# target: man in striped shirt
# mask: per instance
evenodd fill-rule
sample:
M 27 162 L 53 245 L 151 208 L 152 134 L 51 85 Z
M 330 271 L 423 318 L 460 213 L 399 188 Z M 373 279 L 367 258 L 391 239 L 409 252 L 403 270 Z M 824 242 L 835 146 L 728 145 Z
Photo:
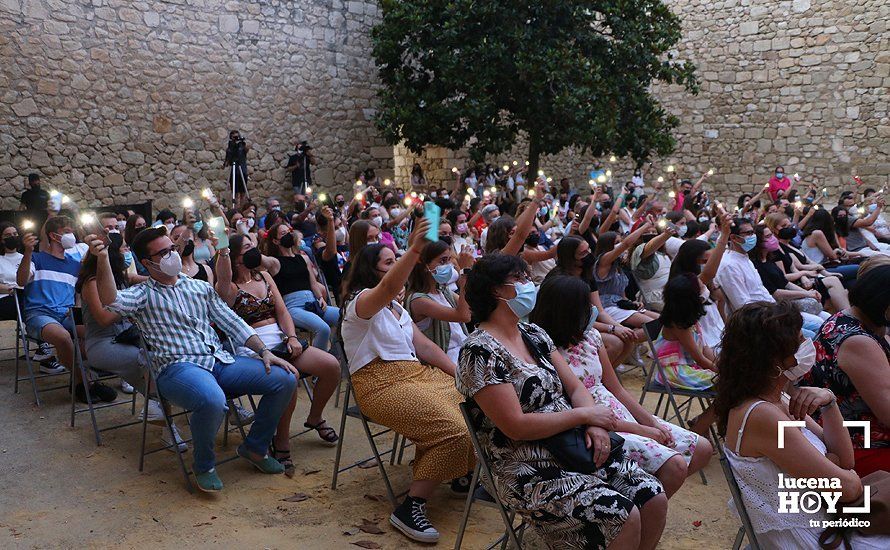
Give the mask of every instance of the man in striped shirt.
M 273 355 L 249 326 L 228 307 L 208 283 L 190 278 L 181 273 L 181 259 L 164 227 L 145 229 L 134 240 L 131 247 L 138 260 L 149 271 L 149 280 L 123 290 L 117 290 L 102 239 L 90 238 L 91 252 L 99 258 L 97 281 L 100 299 L 108 310 L 131 319 L 141 331 L 151 355 L 151 367 L 156 375 L 158 391 L 172 403 L 192 411 L 190 423 L 194 446 L 194 469 L 199 488 L 209 493 L 222 490 L 222 483 L 215 471 L 214 439 L 226 413 L 226 395 L 262 395 L 251 430 L 237 452 L 264 473 L 282 473 L 284 466 L 266 454 L 280 418 L 295 391 L 297 371 L 291 364 Z M 260 355 L 263 360 L 244 357 L 234 358 L 223 349 L 211 323 L 230 336 L 236 345 L 244 345 Z

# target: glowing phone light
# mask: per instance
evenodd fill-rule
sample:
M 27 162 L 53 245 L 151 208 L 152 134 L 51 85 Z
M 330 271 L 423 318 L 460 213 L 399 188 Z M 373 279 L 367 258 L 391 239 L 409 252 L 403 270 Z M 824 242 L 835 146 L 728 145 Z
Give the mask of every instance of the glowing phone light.
M 34 228 L 34 222 L 26 219 L 22 223 L 22 229 L 25 230 L 30 230 Z
M 209 188 L 205 188 L 201 191 L 201 195 L 204 199 L 208 199 L 212 197 L 212 193 L 210 189 Z
M 186 196 L 183 200 L 182 202 L 182 206 L 187 209 L 189 209 L 193 207 L 194 206 L 194 202 L 193 201 L 190 197 Z
M 714 169 L 712 168 L 708 170 L 707 174 L 709 175 L 713 175 L 714 173 Z
M 611 155 L 609 159 L 610 162 L 616 162 L 616 157 L 615 155 Z
M 80 215 L 80 221 L 82 225 L 88 225 L 94 222 L 96 217 L 92 214 L 87 212 Z
M 674 172 L 675 168 L 673 165 L 668 165 L 666 169 L 666 171 L 670 173 L 673 172 Z

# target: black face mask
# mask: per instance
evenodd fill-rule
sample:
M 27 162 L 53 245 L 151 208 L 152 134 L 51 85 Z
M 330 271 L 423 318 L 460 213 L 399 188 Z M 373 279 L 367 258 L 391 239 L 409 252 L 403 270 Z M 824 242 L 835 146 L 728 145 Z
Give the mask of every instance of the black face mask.
M 108 233 L 109 246 L 109 250 L 114 249 L 119 250 L 123 243 L 123 236 L 119 233 Z
M 305 201 L 296 201 L 295 206 L 295 210 L 297 213 L 301 213 L 306 209 L 306 205 Z
M 293 247 L 295 243 L 294 237 L 292 233 L 288 233 L 280 239 L 280 247 L 288 249 Z
M 192 255 L 194 251 L 195 245 L 193 240 L 189 240 L 186 244 L 183 249 L 183 253 L 182 253 L 184 257 L 187 257 Z
M 6 237 L 3 241 L 4 245 L 7 250 L 17 250 L 21 245 L 21 237 L 17 236 Z
M 338 199 L 336 202 L 337 206 L 342 206 L 345 204 L 345 200 L 343 199 Z
M 243 263 L 245 267 L 251 270 L 257 269 L 260 265 L 262 256 L 258 249 L 254 247 L 249 250 L 243 254 L 242 259 Z
M 592 268 L 596 261 L 596 259 L 592 253 L 584 257 L 581 261 L 582 269 L 585 270 Z
M 797 235 L 797 231 L 792 227 L 786 227 L 779 230 L 777 234 L 779 239 L 786 240 L 791 240 Z
M 601 203 L 601 207 L 603 212 L 610 210 L 614 204 L 613 201 L 609 200 L 610 201 L 605 201 Z
M 540 242 L 540 234 L 536 231 L 532 231 L 525 240 L 525 244 L 534 247 L 538 246 Z
M 453 240 L 452 236 L 445 235 L 447 236 L 440 236 L 439 239 L 445 243 L 450 246 L 453 244 Z

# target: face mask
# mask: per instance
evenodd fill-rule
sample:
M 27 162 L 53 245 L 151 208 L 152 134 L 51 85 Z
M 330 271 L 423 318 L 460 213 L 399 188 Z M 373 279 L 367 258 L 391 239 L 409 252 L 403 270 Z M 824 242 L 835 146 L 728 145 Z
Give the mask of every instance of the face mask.
M 525 244 L 534 247 L 538 246 L 540 239 L 540 234 L 536 231 L 532 231 L 526 239 Z
M 447 284 L 450 280 L 452 276 L 453 268 L 452 264 L 444 264 L 446 265 L 441 265 L 431 272 L 433 279 L 439 284 Z
M 281 211 L 281 207 L 279 206 L 274 206 L 270 209 L 273 211 Z
M 195 246 L 193 240 L 189 240 L 184 247 L 182 255 L 185 257 L 191 256 L 193 254 Z
M 868 210 L 870 213 L 875 211 L 877 208 L 877 204 L 875 203 L 868 205 Z
M 537 293 L 537 288 L 532 281 L 523 284 L 517 283 L 512 284 L 517 294 L 514 298 L 507 300 L 502 299 L 518 318 L 525 318 L 533 309 L 535 305 Z
M 306 209 L 306 205 L 305 201 L 296 201 L 295 206 L 295 210 L 297 213 L 301 213 Z
M 174 224 L 170 223 L 166 224 L 164 224 L 167 230 L 167 234 L 169 235 L 175 227 Z
M 681 238 L 685 236 L 688 230 L 688 226 L 684 225 L 678 227 L 678 231 L 677 236 Z
M 4 245 L 7 250 L 14 250 L 18 249 L 21 245 L 21 238 L 18 236 L 12 236 L 4 238 Z
M 468 233 L 468 227 L 466 223 L 460 223 L 462 224 L 458 224 L 456 229 L 459 234 L 464 235 Z
M 280 247 L 287 249 L 292 248 L 295 243 L 294 235 L 291 233 L 286 233 L 280 240 Z
M 779 249 L 779 243 L 778 239 L 774 236 L 770 236 L 767 240 L 766 238 L 763 243 L 764 249 L 771 252 Z
M 539 216 L 543 217 L 548 215 L 549 211 L 547 206 L 546 206 L 539 208 Z
M 347 233 L 344 227 L 340 227 L 335 230 L 335 238 L 338 242 L 342 242 L 346 240 Z
M 66 233 L 62 234 L 59 242 L 66 250 L 74 248 L 76 245 L 76 236 L 72 233 Z
M 784 177 L 784 173 L 780 172 L 776 172 L 775 175 L 776 178 L 780 180 L 782 180 Z
M 706 216 L 700 216 L 698 219 L 699 223 L 702 224 L 706 224 L 710 222 L 710 218 Z
M 127 251 L 123 253 L 123 257 L 124 265 L 125 269 L 130 267 L 129 266 L 133 263 L 133 255 L 131 251 Z
M 370 223 L 377 227 L 377 228 L 381 228 L 383 222 L 382 217 L 378 215 L 370 219 Z
M 590 319 L 587 324 L 584 331 L 585 333 L 593 327 L 595 322 L 598 317 L 599 310 L 597 306 L 593 305 L 591 308 L 591 314 Z
M 118 231 L 124 231 L 126 228 L 126 221 L 124 220 L 122 220 L 117 222 L 117 227 Z
M 345 204 L 345 200 L 343 199 L 338 199 L 336 202 L 337 206 L 341 206 L 341 207 Z
M 200 221 L 196 221 L 193 225 L 193 230 L 196 232 L 200 232 L 203 227 L 203 221 L 198 220 Z
M 783 371 L 784 375 L 794 383 L 810 371 L 814 364 L 816 359 L 816 350 L 813 341 L 807 337 L 800 345 L 795 354 L 795 359 L 798 363 L 793 367 Z
M 453 241 L 452 236 L 448 235 L 444 235 L 439 237 L 440 240 L 449 246 L 453 245 Z
M 261 263 L 262 256 L 258 249 L 254 247 L 245 252 L 242 257 L 242 260 L 245 267 L 251 270 L 257 269 Z
M 581 260 L 582 268 L 584 270 L 590 269 L 595 265 L 596 259 L 592 253 L 590 253 Z
M 255 223 L 255 219 L 251 217 L 247 217 L 249 218 L 246 218 L 246 225 L 248 229 L 252 229 L 254 227 Z
M 494 222 L 500 218 L 500 216 L 496 216 L 492 217 L 489 223 L 489 225 L 493 224 Z
M 108 233 L 109 247 L 111 249 L 120 249 L 123 243 L 123 237 L 117 230 L 113 230 Z
M 401 213 L 401 209 L 397 208 L 392 208 L 394 209 L 390 210 L 390 215 L 393 219 L 394 218 L 398 217 Z
M 751 235 L 746 237 L 744 241 L 739 245 L 745 252 L 749 252 L 756 246 L 757 240 L 756 235 Z
M 180 273 L 182 266 L 182 261 L 178 252 L 174 250 L 166 257 L 161 259 L 160 263 L 155 263 L 153 262 L 157 269 L 169 277 L 173 277 Z

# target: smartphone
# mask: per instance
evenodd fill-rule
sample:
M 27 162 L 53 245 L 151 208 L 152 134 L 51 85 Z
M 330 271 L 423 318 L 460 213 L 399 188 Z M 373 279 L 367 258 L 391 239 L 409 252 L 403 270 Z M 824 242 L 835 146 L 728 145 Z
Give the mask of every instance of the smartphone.
M 431 241 L 435 242 L 439 240 L 438 232 L 440 223 L 441 209 L 434 203 L 430 201 L 424 202 L 424 218 L 429 221 L 429 227 L 427 231 L 426 238 Z
M 208 228 L 213 231 L 214 235 L 218 240 L 218 248 L 228 248 L 229 244 L 229 239 L 226 230 L 226 220 L 222 217 L 216 217 L 207 219 Z

